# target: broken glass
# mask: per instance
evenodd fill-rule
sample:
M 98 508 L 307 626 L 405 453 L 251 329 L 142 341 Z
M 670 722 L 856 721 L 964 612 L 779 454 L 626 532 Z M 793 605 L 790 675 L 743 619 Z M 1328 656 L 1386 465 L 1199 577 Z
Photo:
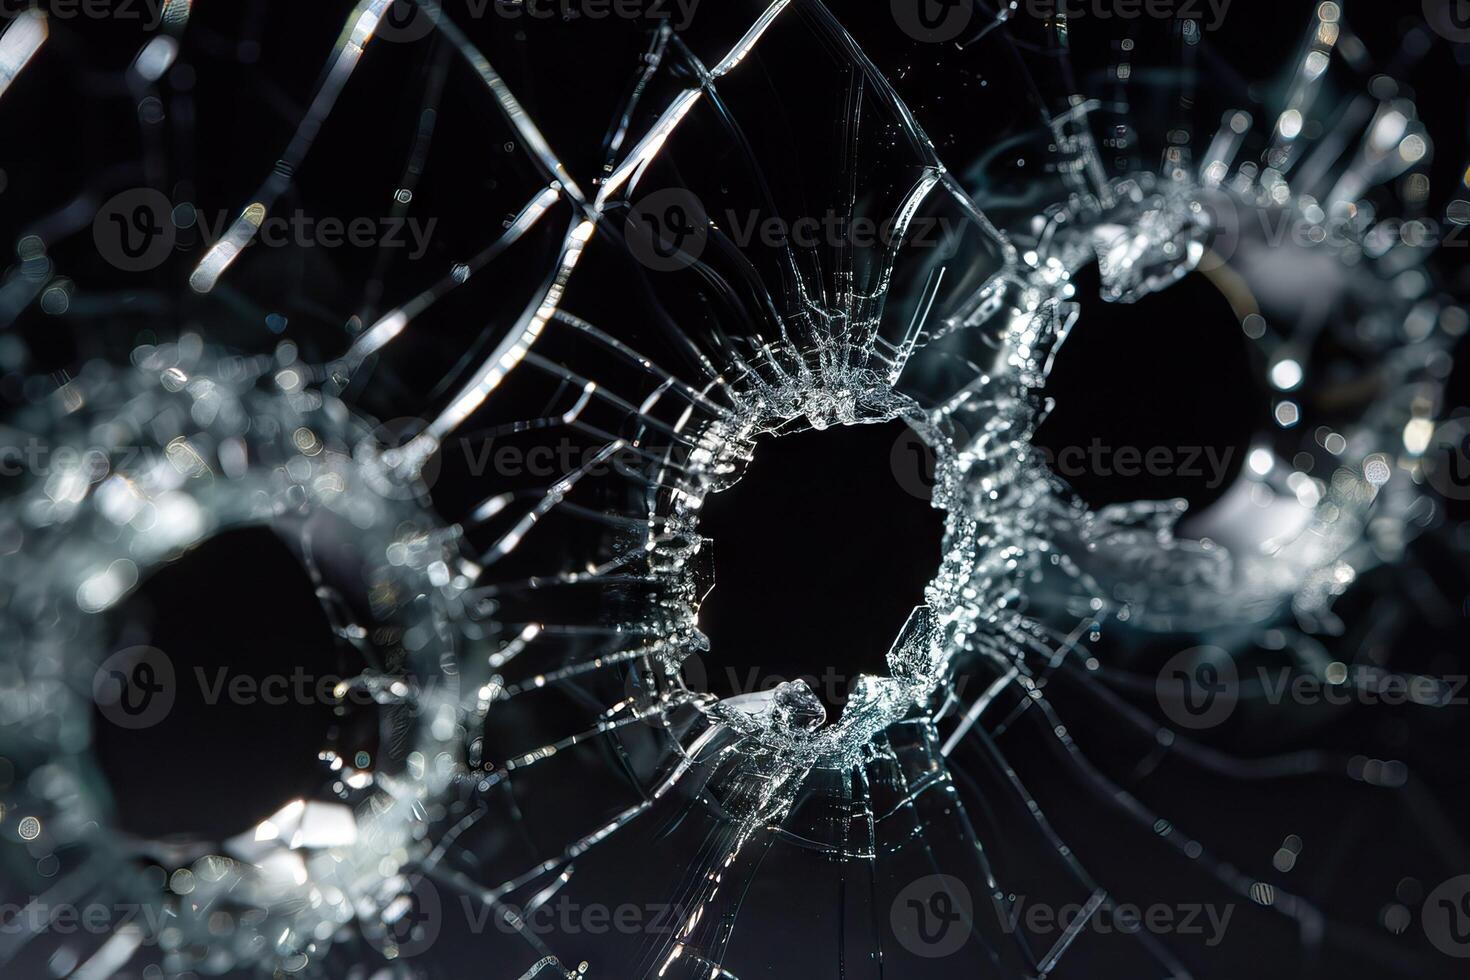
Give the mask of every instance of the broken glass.
M 1465 851 L 1434 799 L 1398 759 L 1294 749 L 1288 736 L 1248 759 L 1222 753 L 1171 708 L 1173 674 L 1150 665 L 1159 637 L 1190 637 L 1183 676 L 1237 677 L 1259 660 L 1333 678 L 1356 587 L 1444 530 L 1434 457 L 1463 310 L 1441 287 L 1428 216 L 1434 142 L 1411 97 L 1331 1 L 1289 26 L 1289 83 L 1273 94 L 1233 83 L 1196 16 L 1096 25 L 974 0 L 943 21 L 806 0 L 729 3 L 663 19 L 499 19 L 476 5 L 378 0 L 295 8 L 168 1 L 138 32 L 130 60 L 95 65 L 103 95 L 65 84 L 47 107 L 24 83 L 92 66 L 87 26 L 28 11 L 0 34 L 0 113 L 51 151 L 6 166 L 17 189 L 56 159 L 79 171 L 64 193 L 14 203 L 16 257 L 0 288 L 6 370 L 23 382 L 12 427 L 52 453 L 16 479 L 1 518 L 0 692 L 6 857 L 28 928 L 0 936 L 0 960 L 69 977 L 244 970 L 327 976 L 423 975 L 740 977 L 963 976 L 1180 976 L 1234 969 L 1258 937 L 1287 932 L 1291 971 L 1363 957 L 1388 974 L 1449 975 L 1453 965 L 1397 943 L 1399 920 L 1337 903 L 1332 883 L 1285 879 L 1303 841 L 1325 848 L 1333 815 L 1300 800 L 1286 841 L 1223 842 L 1172 817 L 1188 793 L 1248 793 L 1286 780 L 1330 782 L 1319 808 L 1370 795 L 1394 825 L 1405 868 L 1375 893 L 1409 912 L 1393 884 Z M 188 666 L 144 644 L 116 651 L 119 607 L 164 566 L 240 528 L 267 528 L 305 568 L 350 671 L 329 692 L 338 724 L 319 747 L 319 784 L 228 836 L 138 835 L 121 828 L 97 739 L 148 714 Z M 716 694 L 708 676 L 763 654 L 719 649 L 700 628 L 721 552 L 743 542 L 705 534 L 701 518 L 782 438 L 897 425 L 942 539 L 920 594 L 869 670 L 836 643 L 818 656 L 845 676 L 838 700 L 801 678 Z M 1270 401 L 1224 494 L 1198 514 L 1176 498 L 1089 505 L 1036 447 L 1069 335 L 1089 328 L 1077 284 L 1090 274 L 1101 302 L 1138 305 L 1204 275 L 1228 298 Z M 1165 901 L 1222 911 L 1209 968 L 1180 936 L 1115 927 L 1121 909 Z M 47 941 L 54 910 L 92 900 L 119 912 L 107 932 Z M 323 255 L 330 217 L 371 214 L 373 247 Z M 75 116 L 115 131 L 120 107 L 137 136 L 92 158 Z M 1034 907 L 1075 910 L 1061 930 L 1025 914 Z M 1268 691 L 1234 685 L 1243 714 L 1266 704 Z M 240 617 L 271 614 L 242 592 Z

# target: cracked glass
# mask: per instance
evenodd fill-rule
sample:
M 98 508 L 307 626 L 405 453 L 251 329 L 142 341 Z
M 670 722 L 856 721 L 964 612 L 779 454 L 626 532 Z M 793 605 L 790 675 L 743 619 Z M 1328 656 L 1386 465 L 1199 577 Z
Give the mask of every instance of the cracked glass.
M 1269 950 L 1269 975 L 1454 976 L 1461 955 L 1462 768 L 1428 749 L 1462 733 L 1453 647 L 1462 591 L 1463 421 L 1451 413 L 1465 281 L 1450 249 L 1470 218 L 1462 124 L 1418 102 L 1464 45 L 1450 5 L 1424 4 L 1397 34 L 1354 29 L 1354 4 L 1326 2 L 1260 13 L 1186 1 L 1127 17 L 1120 3 L 494 3 L 153 1 L 92 16 L 43 5 L 7 13 L 0 39 L 0 205 L 13 250 L 0 283 L 7 492 L 0 514 L 0 820 L 8 906 L 0 957 L 19 976 L 634 977 L 1237 977 Z M 1219 52 L 1258 46 L 1249 79 Z

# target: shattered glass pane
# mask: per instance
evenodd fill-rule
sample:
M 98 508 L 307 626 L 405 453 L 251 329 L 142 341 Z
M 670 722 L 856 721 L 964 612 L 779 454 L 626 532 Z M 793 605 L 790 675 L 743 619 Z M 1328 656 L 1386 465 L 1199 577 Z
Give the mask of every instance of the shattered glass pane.
M 1463 763 L 1445 748 L 1463 734 L 1466 446 L 1455 351 L 1469 324 L 1456 248 L 1470 216 L 1464 125 L 1466 31 L 1451 2 L 1403 12 L 1337 2 L 1283 5 L 1268 21 L 1228 3 L 578 2 L 154 0 L 131 7 L 51 4 L 4 12 L 0 30 L 0 211 L 13 252 L 0 279 L 0 391 L 6 411 L 0 555 L 0 962 L 17 976 L 626 977 L 1019 977 L 1454 976 L 1470 945 Z

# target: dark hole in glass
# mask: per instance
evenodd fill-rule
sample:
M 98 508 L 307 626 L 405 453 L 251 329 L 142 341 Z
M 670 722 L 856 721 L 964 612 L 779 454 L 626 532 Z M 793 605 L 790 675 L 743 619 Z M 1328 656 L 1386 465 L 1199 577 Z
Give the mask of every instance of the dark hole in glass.
M 318 754 L 328 744 L 371 750 L 372 707 L 342 706 L 332 694 L 336 681 L 362 671 L 361 656 L 337 640 L 308 573 L 284 542 L 268 528 L 251 528 L 224 532 L 151 575 L 110 614 L 114 640 L 107 653 L 149 646 L 167 658 L 173 682 L 153 696 L 173 698 L 162 715 L 139 728 L 115 723 L 116 712 L 94 708 L 94 736 L 99 763 L 112 791 L 119 827 L 149 837 L 179 836 L 218 840 L 246 830 L 294 798 L 322 798 L 326 769 Z M 145 690 L 135 677 L 128 692 L 136 707 L 144 705 Z M 157 669 L 148 675 L 150 687 L 164 688 L 166 676 Z M 338 738 L 344 726 L 353 729 L 350 739 Z
M 734 487 L 706 498 L 700 532 L 713 540 L 715 585 L 700 609 L 699 623 L 712 644 L 706 660 L 707 689 L 721 697 L 769 689 L 783 680 L 804 679 L 828 708 L 829 720 L 842 707 L 858 674 L 889 675 L 885 656 L 940 563 L 944 516 L 929 503 L 931 456 L 912 429 L 900 422 L 837 427 L 758 441 L 751 467 Z
M 1057 356 L 1045 393 L 1057 403 L 1034 437 L 1056 472 L 1090 505 L 1183 497 L 1195 515 L 1226 492 L 1244 464 L 1253 434 L 1267 428 L 1270 408 L 1249 344 L 1227 299 L 1202 273 L 1191 273 L 1179 282 L 1134 304 L 1107 303 L 1100 298 L 1095 265 L 1077 276 L 1077 299 L 1082 307 L 1080 318 Z

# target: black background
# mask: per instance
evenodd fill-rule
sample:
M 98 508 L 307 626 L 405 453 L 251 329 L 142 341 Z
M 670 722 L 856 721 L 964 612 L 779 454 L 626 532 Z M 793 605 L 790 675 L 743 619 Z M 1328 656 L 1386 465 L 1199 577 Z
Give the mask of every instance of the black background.
M 0 100 L 0 238 L 16 241 L 78 196 L 92 206 L 167 169 L 204 211 L 230 212 L 246 200 L 288 140 L 348 7 L 343 3 L 198 4 L 189 30 L 197 64 L 173 78 L 172 127 L 143 127 L 118 76 L 142 38 L 129 25 L 72 23 Z M 27 309 L 10 329 L 30 354 L 6 363 L 0 399 L 13 410 L 34 399 L 40 379 L 191 329 L 237 349 L 266 350 L 288 338 L 313 362 L 340 352 L 350 316 L 366 324 L 482 244 L 483 226 L 455 215 L 498 222 L 522 200 L 529 176 L 500 143 L 493 112 L 478 95 L 443 115 L 433 164 L 415 205 L 444 219 L 426 257 L 375 279 L 374 255 L 350 250 L 250 255 L 229 288 L 202 299 L 181 286 L 197 248 L 142 276 L 110 269 L 96 256 L 88 227 L 55 243 L 50 252 L 81 287 L 70 314 L 57 319 Z M 784 676 L 872 665 L 887 646 L 872 635 L 895 628 L 929 572 L 922 556 L 938 552 L 933 517 L 882 486 L 888 442 L 825 435 L 792 437 L 786 463 L 814 474 L 736 507 L 758 484 L 737 488 L 713 520 L 738 556 L 710 603 L 711 628 L 743 636 L 803 637 L 832 614 L 812 615 L 818 599 L 838 614 L 830 649 L 855 652 L 837 664 L 780 645 L 755 666 Z M 1234 447 L 1237 466 L 1268 407 L 1252 352 L 1212 288 L 1197 277 L 1131 308 L 1095 299 L 1095 276 L 1079 280 L 1083 316 L 1050 381 L 1057 408 L 1037 439 L 1052 449 L 1089 442 Z M 323 710 L 260 706 L 222 716 L 203 704 L 184 703 L 166 725 L 139 736 L 108 730 L 99 718 L 98 750 L 119 799 L 120 823 L 139 832 L 234 833 L 309 789 L 323 738 L 359 745 L 362 723 Z M 1371 924 L 1388 898 L 1379 885 L 1412 876 L 1432 884 L 1470 869 L 1463 852 L 1449 860 L 1395 806 L 1335 781 L 1221 785 L 1219 774 L 1171 770 L 1169 781 L 1144 780 L 1138 791 L 1242 868 L 1261 867 L 1286 833 L 1300 833 L 1316 851 L 1303 860 L 1313 895 L 1328 894 L 1344 921 Z M 220 541 L 158 575 L 119 615 L 119 642 L 165 645 L 181 671 L 248 662 L 252 671 L 307 661 L 326 671 L 347 666 L 290 572 L 290 560 L 255 541 Z M 370 53 L 339 118 L 328 124 L 293 197 L 324 215 L 377 214 L 398 173 L 417 103 L 402 82 L 425 68 L 408 46 Z M 1205 739 L 1214 748 L 1251 757 L 1306 749 L 1405 759 L 1460 827 L 1468 810 L 1464 710 L 1435 716 L 1402 707 L 1375 713 L 1241 718 Z M 1452 527 L 1417 544 L 1405 569 L 1382 568 L 1342 603 L 1344 649 L 1365 641 L 1364 626 L 1394 612 L 1401 669 L 1464 673 L 1467 564 Z M 1469 53 L 1424 33 L 1418 3 L 1351 3 L 1348 18 L 1384 70 L 1406 79 L 1434 140 L 1433 209 L 1466 188 Z M 560 41 L 560 61 L 527 56 L 504 70 L 577 174 L 589 174 L 641 38 L 623 29 L 605 43 L 582 24 Z M 419 413 L 439 396 L 435 384 L 519 302 L 513 284 L 540 275 L 550 243 L 542 229 L 504 262 L 505 295 L 451 305 L 439 329 L 410 334 L 353 397 L 364 411 L 386 419 Z M 1202 100 L 1271 99 L 1279 93 L 1311 4 L 1236 0 L 1201 69 L 1210 80 Z M 1196 965 L 1199 976 L 1298 976 L 1297 937 L 1276 920 Z M 1123 832 L 1109 815 L 1067 820 L 1074 845 L 1143 897 L 1180 888 L 1173 869 L 1147 867 L 1113 843 Z M 1048 690 L 1101 768 L 1123 767 L 1136 751 L 1083 691 Z M 1090 504 L 1182 496 L 1204 507 L 1220 489 L 1180 480 L 1081 475 L 1072 482 Z M 900 84 L 944 155 L 987 126 L 964 101 Z M 1075 69 L 1085 91 L 1106 61 L 1118 25 L 1081 18 L 1071 28 Z M 1143 674 L 1190 639 L 1103 636 L 1095 655 L 1129 660 Z M 493 491 L 447 464 L 434 496 L 449 521 Z M 1353 936 L 1334 935 L 1335 951 L 1311 975 L 1389 976 L 1372 956 L 1355 957 Z M 753 609 L 735 584 L 778 546 L 785 578 Z M 865 41 L 892 33 L 883 2 L 834 4 Z M 1057 767 L 1014 743 L 1017 767 L 1059 777 L 1037 792 L 1062 810 L 1074 799 Z M 800 500 L 823 477 L 845 489 L 843 512 L 798 517 Z M 798 587 L 841 552 L 843 586 L 807 594 Z M 1439 264 L 1445 290 L 1463 295 L 1470 285 L 1464 262 L 1450 255 Z M 1436 582 L 1451 606 L 1427 616 L 1416 574 Z M 1446 407 L 1470 406 L 1470 383 L 1460 371 Z M 874 522 L 866 548 L 839 537 L 866 519 Z M 516 37 L 476 38 L 516 61 Z M 1453 975 L 1453 965 L 1430 960 L 1423 975 Z M 617 302 L 602 310 L 603 326 L 619 327 Z M 287 318 L 281 333 L 264 326 L 270 313 Z M 1106 963 L 1078 975 L 1110 976 Z

